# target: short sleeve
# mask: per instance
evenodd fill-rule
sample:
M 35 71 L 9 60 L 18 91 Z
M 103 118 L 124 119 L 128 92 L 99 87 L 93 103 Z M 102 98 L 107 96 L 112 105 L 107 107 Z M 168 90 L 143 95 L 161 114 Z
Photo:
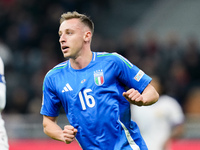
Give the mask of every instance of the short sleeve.
M 60 109 L 61 105 L 61 103 L 57 95 L 54 87 L 55 87 L 52 80 L 50 76 L 46 76 L 44 80 L 43 87 L 43 96 L 42 105 L 40 113 L 43 115 L 54 117 L 58 116 L 59 114 Z
M 151 81 L 152 79 L 140 69 L 136 66 L 134 65 L 128 60 L 122 56 L 116 53 L 113 54 L 118 57 L 115 58 L 115 60 L 117 64 L 118 75 L 118 79 L 124 84 L 130 88 L 133 88 L 137 90 L 141 93 L 143 92 L 143 91 L 146 87 Z

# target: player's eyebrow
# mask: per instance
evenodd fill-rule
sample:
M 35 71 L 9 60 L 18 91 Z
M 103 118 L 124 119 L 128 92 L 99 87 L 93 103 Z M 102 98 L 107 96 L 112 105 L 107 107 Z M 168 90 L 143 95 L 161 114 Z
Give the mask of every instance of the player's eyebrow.
M 61 31 L 58 31 L 58 32 L 59 37 L 62 33 Z
M 65 29 L 64 31 L 65 33 L 71 31 L 73 31 L 73 29 Z M 58 32 L 59 36 L 62 34 L 62 31 L 59 30 Z

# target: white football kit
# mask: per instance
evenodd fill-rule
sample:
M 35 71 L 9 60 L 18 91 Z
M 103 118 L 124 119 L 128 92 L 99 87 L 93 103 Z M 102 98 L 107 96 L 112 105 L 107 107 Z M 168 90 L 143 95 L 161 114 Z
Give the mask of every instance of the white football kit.
M 4 124 L 4 120 L 2 118 L 1 113 L 4 108 L 5 108 L 6 100 L 6 87 L 5 83 L 4 70 L 4 65 L 2 60 L 0 57 L 0 150 L 8 150 L 8 139 L 5 128 Z

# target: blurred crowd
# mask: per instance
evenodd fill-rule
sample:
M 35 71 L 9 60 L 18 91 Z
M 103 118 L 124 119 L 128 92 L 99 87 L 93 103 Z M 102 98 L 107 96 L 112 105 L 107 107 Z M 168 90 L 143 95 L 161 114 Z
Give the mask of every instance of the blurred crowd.
M 94 22 L 99 18 L 95 17 L 98 9 L 109 9 L 110 6 L 109 1 L 73 0 L 62 0 L 54 1 L 44 0 L 40 1 L 36 0 L 0 0 L 0 54 L 5 64 L 5 73 L 7 84 L 7 104 L 4 112 L 9 113 L 39 113 L 42 101 L 42 86 L 44 77 L 48 70 L 64 60 L 59 45 L 58 38 L 59 17 L 63 12 L 76 10 L 82 13 L 89 14 Z M 124 56 L 137 66 L 150 75 L 157 75 L 162 79 L 162 83 L 165 89 L 165 93 L 177 99 L 184 111 L 191 113 L 199 113 L 200 103 L 199 97 L 200 89 L 200 50 L 198 39 L 194 36 L 189 37 L 183 43 L 175 33 L 169 33 L 164 41 L 160 41 L 160 37 L 153 32 L 146 33 L 144 41 L 140 39 L 136 29 L 130 28 L 125 28 L 118 37 L 107 38 L 102 35 L 96 30 L 93 38 L 92 45 L 92 51 L 98 51 L 117 52 Z

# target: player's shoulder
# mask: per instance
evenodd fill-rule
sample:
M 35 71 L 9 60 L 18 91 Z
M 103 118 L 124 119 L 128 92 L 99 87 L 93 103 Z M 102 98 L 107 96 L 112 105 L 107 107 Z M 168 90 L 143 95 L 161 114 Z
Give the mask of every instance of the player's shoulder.
M 0 56 L 0 74 L 4 74 L 4 64 Z
M 161 95 L 159 98 L 158 102 L 163 104 L 164 105 L 169 105 L 170 106 L 175 105 L 179 105 L 177 100 L 175 98 L 168 95 Z
M 160 95 L 159 99 L 161 99 L 161 100 L 166 102 L 171 101 L 176 101 L 176 99 L 168 95 Z
M 69 61 L 66 61 L 62 62 L 55 66 L 50 70 L 47 72 L 46 77 L 54 76 L 55 75 L 60 72 L 65 68 L 67 67 L 69 63 L 67 62 Z
M 102 62 L 102 60 L 104 61 L 108 61 L 109 63 L 113 62 L 114 64 L 121 65 L 126 65 L 130 67 L 131 69 L 133 66 L 133 64 L 123 56 L 120 54 L 116 52 L 111 53 L 103 52 L 101 53 L 97 53 L 97 56 L 96 57 L 100 59 Z
M 124 57 L 116 52 L 108 53 L 110 52 L 97 52 L 96 55 L 97 58 L 111 61 L 111 60 L 115 61 L 119 61 L 118 60 L 123 58 L 124 60 Z
M 113 53 L 107 52 L 96 52 L 96 56 L 99 57 L 109 57 L 107 58 L 115 56 L 114 57 L 117 55 L 120 55 L 116 52 L 111 52 Z

